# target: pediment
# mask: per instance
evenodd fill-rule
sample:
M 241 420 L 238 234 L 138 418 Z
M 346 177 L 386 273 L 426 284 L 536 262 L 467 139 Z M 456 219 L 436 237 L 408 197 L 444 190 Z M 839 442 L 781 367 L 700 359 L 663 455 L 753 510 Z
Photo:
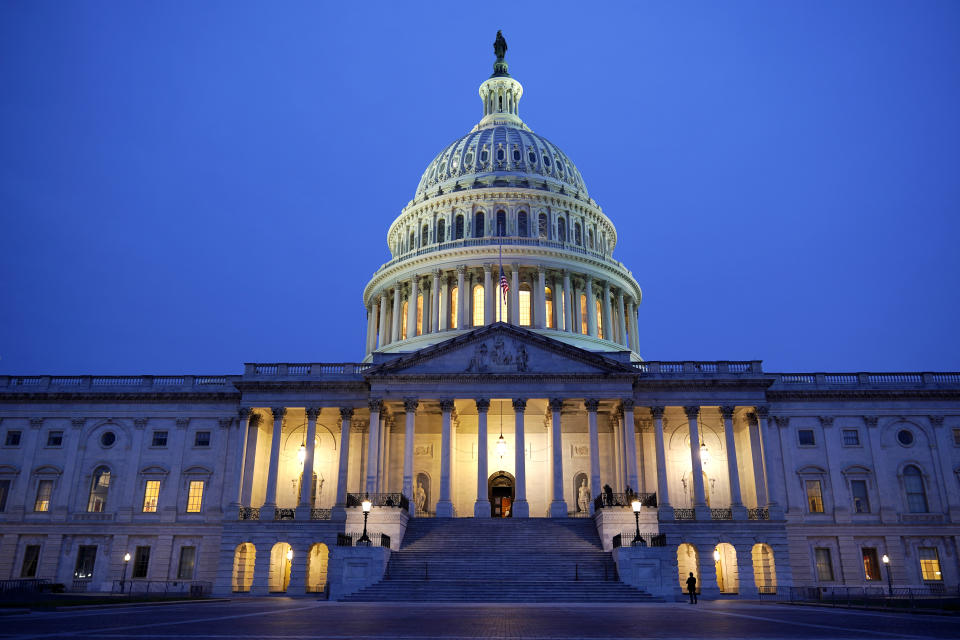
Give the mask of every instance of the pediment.
M 503 323 L 495 323 L 412 353 L 403 355 L 370 368 L 365 374 L 369 377 L 380 375 L 561 375 L 565 374 L 596 375 L 629 375 L 635 373 L 629 366 L 598 354 L 543 336 L 538 333 Z

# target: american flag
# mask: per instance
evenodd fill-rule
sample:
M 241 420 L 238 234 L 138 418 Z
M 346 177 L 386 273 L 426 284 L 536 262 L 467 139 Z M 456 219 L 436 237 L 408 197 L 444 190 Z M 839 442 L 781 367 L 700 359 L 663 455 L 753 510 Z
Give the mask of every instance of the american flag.
M 507 296 L 509 289 L 509 284 L 503 268 L 501 264 L 500 271 L 500 287 L 505 304 L 507 300 Z

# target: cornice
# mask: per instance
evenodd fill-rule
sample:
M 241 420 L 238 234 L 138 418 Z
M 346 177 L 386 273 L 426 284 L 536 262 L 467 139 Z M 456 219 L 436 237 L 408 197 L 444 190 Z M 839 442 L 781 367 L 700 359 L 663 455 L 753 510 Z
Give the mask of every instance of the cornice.
M 234 391 L 202 392 L 152 392 L 148 391 L 139 393 L 125 392 L 74 392 L 54 391 L 48 392 L 38 391 L 36 392 L 6 392 L 0 393 L 0 404 L 18 403 L 22 402 L 33 403 L 74 401 L 97 402 L 159 402 L 182 401 L 238 401 L 241 393 Z
M 927 399 L 960 400 L 960 388 L 956 389 L 896 389 L 832 390 L 820 389 L 783 391 L 779 390 L 767 390 L 767 397 L 770 402 L 794 400 L 853 399 L 863 400 L 890 399 L 904 400 L 909 399 Z
M 337 381 L 323 380 L 284 379 L 239 381 L 234 384 L 238 390 L 245 393 L 259 391 L 360 391 L 365 393 L 369 390 L 366 381 L 358 375 L 357 379 Z

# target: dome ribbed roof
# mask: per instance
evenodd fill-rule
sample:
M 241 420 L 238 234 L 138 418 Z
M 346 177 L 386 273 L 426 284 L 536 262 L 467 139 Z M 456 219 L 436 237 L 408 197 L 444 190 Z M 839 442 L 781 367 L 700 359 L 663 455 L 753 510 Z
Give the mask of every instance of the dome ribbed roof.
M 498 125 L 476 129 L 455 141 L 438 154 L 423 174 L 415 195 L 415 201 L 438 194 L 438 188 L 444 192 L 488 186 L 518 186 L 543 189 L 545 183 L 552 183 L 556 189 L 572 195 L 588 196 L 585 184 L 576 166 L 558 147 L 546 139 L 524 128 L 508 125 Z

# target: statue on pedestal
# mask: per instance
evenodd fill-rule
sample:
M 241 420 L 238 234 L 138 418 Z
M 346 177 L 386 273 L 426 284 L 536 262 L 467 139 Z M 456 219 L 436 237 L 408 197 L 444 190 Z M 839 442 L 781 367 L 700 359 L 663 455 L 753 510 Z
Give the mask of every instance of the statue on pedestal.
M 414 501 L 417 513 L 423 513 L 424 511 L 426 499 L 426 494 L 423 488 L 422 483 L 418 481 L 417 486 L 414 492 Z
M 589 512 L 590 492 L 587 484 L 587 480 L 583 479 L 581 485 L 578 490 L 578 498 L 577 502 L 579 510 L 583 512 Z

